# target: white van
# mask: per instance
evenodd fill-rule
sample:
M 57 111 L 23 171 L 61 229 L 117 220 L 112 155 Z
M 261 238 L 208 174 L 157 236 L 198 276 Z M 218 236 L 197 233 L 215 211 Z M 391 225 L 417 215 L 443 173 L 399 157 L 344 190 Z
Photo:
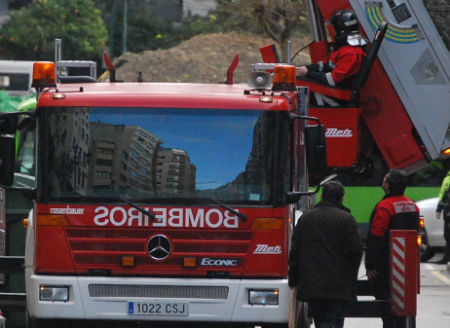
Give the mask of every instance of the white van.
M 416 202 L 416 203 L 420 210 L 420 214 L 424 219 L 424 226 L 422 230 L 421 228 L 422 242 L 420 253 L 422 262 L 426 262 L 434 256 L 437 251 L 441 251 L 445 246 L 446 243 L 444 237 L 444 225 L 442 215 L 440 219 L 436 219 L 436 210 L 438 202 L 438 197 L 426 199 Z
M 4 90 L 11 96 L 16 97 L 20 97 L 28 95 L 31 91 L 31 87 L 33 70 L 33 61 L 24 61 L 4 60 L 0 60 L 0 90 Z

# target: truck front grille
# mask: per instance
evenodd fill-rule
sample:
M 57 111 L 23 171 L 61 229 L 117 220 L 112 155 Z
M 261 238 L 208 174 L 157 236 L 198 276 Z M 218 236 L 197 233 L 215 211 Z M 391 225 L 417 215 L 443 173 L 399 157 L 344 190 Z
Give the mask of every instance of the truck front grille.
M 179 286 L 143 285 L 124 285 L 102 284 L 89 284 L 89 295 L 92 297 L 109 297 L 114 298 L 125 297 L 160 298 L 213 299 L 227 299 L 229 289 L 225 286 Z
M 220 259 L 230 259 L 237 260 L 237 265 L 218 269 L 237 272 L 243 269 L 245 260 L 248 254 L 253 234 L 251 230 L 244 231 L 190 230 L 161 230 L 155 231 L 151 229 L 114 228 L 108 229 L 68 227 L 66 232 L 75 266 L 78 270 L 101 269 L 113 269 L 120 266 L 122 256 L 134 256 L 136 265 L 134 273 L 145 274 L 167 274 L 166 269 L 177 275 L 174 270 L 183 270 L 183 257 L 190 257 Z M 170 241 L 172 248 L 170 255 L 162 261 L 152 259 L 148 253 L 147 244 L 150 238 L 158 233 L 167 237 Z M 206 266 L 201 269 L 206 270 Z

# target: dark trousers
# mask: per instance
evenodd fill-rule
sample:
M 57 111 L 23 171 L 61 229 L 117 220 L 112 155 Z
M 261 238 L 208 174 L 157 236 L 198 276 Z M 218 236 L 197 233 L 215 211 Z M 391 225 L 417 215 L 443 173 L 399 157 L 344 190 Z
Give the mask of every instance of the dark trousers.
M 316 328 L 342 328 L 344 325 L 344 314 L 346 306 L 350 303 L 346 301 L 332 300 L 313 300 L 308 302 L 314 322 Z
M 446 245 L 443 259 L 444 259 L 449 262 L 450 258 L 450 211 L 445 211 L 444 216 L 444 237 L 446 241 Z
M 390 296 L 390 285 L 389 280 L 390 278 L 388 269 L 377 270 L 377 277 L 372 281 L 374 285 L 375 295 L 376 300 L 389 300 Z M 402 318 L 392 315 L 382 317 L 383 324 L 383 328 L 394 328 L 401 327 L 402 322 Z
M 444 261 L 450 261 L 450 208 L 444 208 L 443 214 L 444 218 L 444 236 L 445 242 L 444 257 L 441 259 Z

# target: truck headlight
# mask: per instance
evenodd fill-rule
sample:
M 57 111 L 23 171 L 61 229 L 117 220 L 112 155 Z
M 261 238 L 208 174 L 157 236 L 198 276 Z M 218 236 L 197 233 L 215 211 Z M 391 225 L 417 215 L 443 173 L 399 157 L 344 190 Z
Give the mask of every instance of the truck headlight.
M 44 301 L 61 301 L 65 302 L 69 300 L 69 287 L 65 286 L 40 286 L 39 300 Z
M 249 290 L 249 296 L 248 300 L 249 304 L 254 305 L 278 305 L 279 303 L 279 291 L 278 289 L 275 289 L 271 290 Z

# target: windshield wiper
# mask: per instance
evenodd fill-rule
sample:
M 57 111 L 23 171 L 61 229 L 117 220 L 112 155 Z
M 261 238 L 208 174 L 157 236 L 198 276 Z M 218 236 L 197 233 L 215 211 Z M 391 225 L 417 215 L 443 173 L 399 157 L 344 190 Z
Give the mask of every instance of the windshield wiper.
M 198 200 L 202 199 L 210 201 L 216 204 L 232 213 L 237 216 L 244 222 L 247 220 L 247 216 L 241 213 L 227 205 L 213 198 L 209 197 L 203 197 L 201 198 L 188 198 L 189 200 L 193 199 Z M 150 217 L 152 220 L 156 218 L 154 213 L 152 213 L 127 200 L 123 198 L 120 198 L 120 200 L 128 204 L 142 213 Z
M 205 199 L 211 201 L 216 204 L 234 214 L 237 216 L 244 222 L 247 220 L 247 216 L 241 213 L 227 205 L 211 197 L 207 197 L 203 199 Z
M 123 198 L 118 198 L 122 201 L 126 203 L 134 208 L 145 215 L 149 216 L 152 220 L 156 219 L 156 218 L 155 214 L 142 208 L 139 206 Z
M 194 203 L 198 203 L 211 202 L 227 210 L 237 216 L 244 222 L 247 220 L 247 216 L 230 207 L 230 206 L 219 201 L 214 198 L 210 197 L 177 197 L 175 198 L 171 197 L 166 199 L 171 201 L 171 203 L 182 203 L 185 205 L 189 204 L 191 205 Z M 132 206 L 134 205 L 125 200 L 123 200 Z

